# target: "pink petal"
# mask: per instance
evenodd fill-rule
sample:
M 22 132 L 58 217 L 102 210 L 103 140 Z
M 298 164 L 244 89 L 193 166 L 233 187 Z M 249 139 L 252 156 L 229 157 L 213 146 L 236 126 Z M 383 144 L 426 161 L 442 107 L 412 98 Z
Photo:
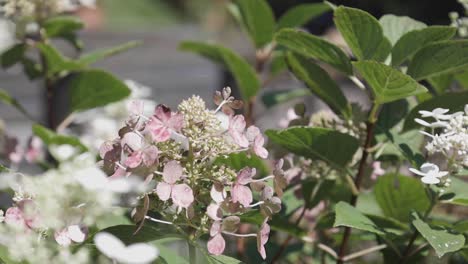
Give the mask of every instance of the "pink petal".
M 217 234 L 221 233 L 222 227 L 222 225 L 220 221 L 214 221 L 211 226 L 210 229 L 210 236 L 212 237 L 217 235 Z
M 224 252 L 225 246 L 225 241 L 221 234 L 217 234 L 217 235 L 213 237 L 208 241 L 207 246 L 209 253 L 213 254 L 214 255 L 220 255 Z
M 194 200 L 193 192 L 191 188 L 186 184 L 180 184 L 173 186 L 171 197 L 173 201 L 173 202 L 176 206 L 184 208 L 188 208 Z
M 156 194 L 158 195 L 159 199 L 163 201 L 167 201 L 170 197 L 172 188 L 172 185 L 164 182 L 159 182 L 156 187 Z
M 183 173 L 183 169 L 181 165 L 176 161 L 170 161 L 165 164 L 163 171 L 163 180 L 168 183 L 173 184 L 180 179 Z
M 110 176 L 109 175 L 108 179 L 117 179 L 122 177 L 130 175 L 129 174 L 126 170 L 120 167 L 118 167 L 114 173 Z
M 56 231 L 54 234 L 55 241 L 60 245 L 65 247 L 70 245 L 72 242 L 68 235 L 67 229 L 62 229 L 64 230 Z
M 136 151 L 131 154 L 131 155 L 127 157 L 124 164 L 130 168 L 135 168 L 139 166 L 142 162 L 142 155 L 143 155 L 141 151 Z
M 25 224 L 30 228 L 35 228 L 39 227 L 40 220 L 38 214 L 36 204 L 30 199 L 25 199 L 23 200 L 22 200 L 17 203 L 20 210 L 21 210 Z
M 149 131 L 150 134 L 153 140 L 157 142 L 162 142 L 167 141 L 170 137 L 170 132 L 168 128 L 158 119 L 153 116 L 147 124 L 146 126 L 146 130 Z
M 168 127 L 173 129 L 174 130 L 178 132 L 182 129 L 184 122 L 184 116 L 181 114 L 172 114 L 171 118 L 170 119 L 167 123 Z
M 210 204 L 207 208 L 207 215 L 212 219 L 216 221 L 217 221 L 221 220 L 223 215 L 220 206 L 217 204 Z
M 28 147 L 27 151 L 25 155 L 26 160 L 30 163 L 33 163 L 42 159 L 44 155 L 43 148 L 42 150 L 43 144 L 43 143 L 41 139 L 35 136 L 33 136 L 29 141 Z
M 249 143 L 247 138 L 244 134 L 244 132 L 246 124 L 244 117 L 242 115 L 238 115 L 233 117 L 230 121 L 229 126 L 229 133 L 235 143 L 244 148 L 248 147 Z
M 217 203 L 222 203 L 225 199 L 227 196 L 227 194 L 224 188 L 221 184 L 215 183 L 214 183 L 211 189 L 210 194 L 211 198 Z
M 255 168 L 251 168 L 247 167 L 243 169 L 237 174 L 236 182 L 239 184 L 244 185 L 245 185 L 251 182 L 252 181 L 252 177 L 256 174 L 256 170 Z
M 231 191 L 232 200 L 235 204 L 235 202 L 239 202 L 241 204 L 245 207 L 246 207 L 252 203 L 253 199 L 252 193 L 249 187 L 237 184 L 236 186 L 235 184 Z
M 254 140 L 257 136 L 261 134 L 260 129 L 258 127 L 254 126 L 250 126 L 247 130 L 246 132 L 246 136 L 249 141 L 254 141 Z
M 25 226 L 25 222 L 22 211 L 17 207 L 9 207 L 5 213 L 5 217 L 4 219 L 5 223 L 12 225 L 19 226 Z
M 245 135 L 237 131 L 229 131 L 232 138 L 236 144 L 243 148 L 247 148 L 249 145 L 248 139 L 247 139 Z
M 266 260 L 266 254 L 264 246 L 267 242 L 269 237 L 270 230 L 270 226 L 267 223 L 268 218 L 266 218 L 261 226 L 261 227 L 257 235 L 257 247 L 258 251 L 264 260 L 265 258 Z
M 170 108 L 164 105 L 161 104 L 157 106 L 156 107 L 154 116 L 160 120 L 164 123 L 168 121 L 169 120 L 171 116 L 171 112 Z
M 256 155 L 261 158 L 266 159 L 268 156 L 268 151 L 263 147 L 264 143 L 264 139 L 262 135 L 258 135 L 255 139 L 253 148 Z
M 148 147 L 143 151 L 143 156 L 142 156 L 144 165 L 149 167 L 155 164 L 158 159 L 158 154 L 159 152 L 157 147 L 153 145 L 152 145 Z
M 72 225 L 67 228 L 68 237 L 74 242 L 79 243 L 80 243 L 84 242 L 86 238 L 88 233 L 87 229 L 78 225 Z
M 143 142 L 141 137 L 137 134 L 133 132 L 128 132 L 130 133 L 126 133 L 122 139 L 121 143 L 122 147 L 128 146 L 129 147 L 134 151 L 140 150 L 142 148 L 142 144 Z

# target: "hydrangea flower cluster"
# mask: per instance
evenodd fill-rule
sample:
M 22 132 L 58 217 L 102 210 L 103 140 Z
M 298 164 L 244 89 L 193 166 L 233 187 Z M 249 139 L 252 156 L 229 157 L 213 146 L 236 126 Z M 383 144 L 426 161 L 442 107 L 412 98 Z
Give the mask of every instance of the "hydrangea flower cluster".
M 449 13 L 449 16 L 452 22 L 451 26 L 457 27 L 458 29 L 458 33 L 460 37 L 464 38 L 468 36 L 468 1 L 466 0 L 458 0 L 459 3 L 463 6 L 465 11 L 462 17 L 457 12 L 453 12 Z
M 0 244 L 6 247 L 12 259 L 32 263 L 89 263 L 90 255 L 89 249 L 85 247 L 79 247 L 72 250 L 71 245 L 77 245 L 84 242 L 88 235 L 88 229 L 93 228 L 100 219 L 104 219 L 112 215 L 123 215 L 125 211 L 114 206 L 121 202 L 119 193 L 142 192 L 142 185 L 128 179 L 116 180 L 109 179 L 96 165 L 95 158 L 89 152 L 61 164 L 57 169 L 53 169 L 35 177 L 14 174 L 10 184 L 15 191 L 12 206 L 6 210 L 0 229 Z M 8 178 L 4 173 L 1 178 Z
M 257 237 L 259 253 L 265 258 L 264 245 L 268 239 L 269 229 L 268 220 L 281 209 L 281 201 L 275 194 L 279 195 L 286 184 L 280 162 L 273 175 L 260 179 L 254 179 L 257 169 L 246 167 L 238 172 L 226 165 L 215 165 L 214 161 L 219 157 L 225 157 L 230 154 L 244 152 L 266 159 L 269 152 L 263 147 L 264 139 L 259 129 L 254 126 L 246 127 L 244 116 L 235 114 L 234 109 L 240 108 L 241 102 L 232 98 L 230 88 L 225 88 L 220 92 L 216 92 L 214 100 L 218 106 L 216 110 L 207 109 L 204 101 L 196 95 L 179 104 L 177 112 L 164 105 L 157 105 L 151 117 L 143 115 L 144 107 L 142 102 L 136 101 L 132 102 L 132 112 L 125 124 L 119 131 L 119 138 L 106 142 L 101 146 L 100 153 L 102 160 L 101 165 L 111 178 L 118 178 L 133 174 L 142 176 L 149 185 L 155 186 L 153 190 L 147 193 L 149 200 L 149 206 L 136 207 L 133 218 L 142 224 L 145 219 L 161 223 L 179 226 L 185 228 L 189 226 L 188 232 L 196 239 L 205 234 L 209 233 L 208 252 L 218 255 L 224 252 L 226 235 L 242 237 L 250 236 Z M 258 209 L 264 219 L 257 234 L 236 234 L 243 213 Z M 148 207 L 150 212 L 157 213 L 163 219 L 158 219 L 148 216 Z M 268 186 L 264 183 L 271 178 L 274 182 L 274 188 Z M 258 193 L 258 201 L 254 202 L 254 192 Z
M 46 18 L 56 14 L 73 11 L 77 9 L 81 6 L 90 7 L 95 7 L 95 0 L 2 0 L 0 3 L 0 12 L 5 16 L 14 19 L 21 20 L 27 18 L 35 18 L 34 20 L 41 18 Z

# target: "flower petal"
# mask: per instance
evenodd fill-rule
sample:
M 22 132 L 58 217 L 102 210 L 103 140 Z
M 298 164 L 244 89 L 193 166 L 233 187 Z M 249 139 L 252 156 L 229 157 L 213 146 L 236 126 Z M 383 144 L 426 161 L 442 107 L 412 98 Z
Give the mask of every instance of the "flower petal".
M 163 171 L 163 180 L 168 183 L 173 184 L 180 179 L 183 173 L 183 169 L 181 165 L 176 161 L 169 161 L 169 162 L 165 164 Z
M 252 193 L 249 187 L 237 184 L 238 185 L 234 185 L 234 186 L 231 190 L 232 201 L 235 203 L 235 202 L 239 202 L 241 204 L 245 207 L 249 206 L 252 203 L 253 199 Z
M 172 185 L 164 182 L 159 182 L 156 187 L 156 194 L 158 195 L 159 199 L 163 201 L 167 201 L 170 197 L 172 189 Z
M 173 187 L 171 197 L 173 201 L 173 202 L 176 206 L 184 208 L 188 208 L 190 205 L 194 200 L 193 192 L 191 188 L 186 184 L 179 184 L 174 186 Z
M 207 246 L 209 253 L 213 254 L 214 255 L 220 255 L 224 252 L 225 246 L 225 241 L 221 234 L 217 234 L 208 241 Z

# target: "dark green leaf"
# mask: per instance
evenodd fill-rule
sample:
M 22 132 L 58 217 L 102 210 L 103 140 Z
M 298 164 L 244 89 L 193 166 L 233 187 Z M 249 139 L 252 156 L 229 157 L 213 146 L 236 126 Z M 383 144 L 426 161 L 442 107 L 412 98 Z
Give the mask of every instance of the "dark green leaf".
M 34 124 L 32 128 L 33 133 L 38 137 L 47 145 L 68 145 L 79 148 L 82 152 L 86 151 L 88 150 L 86 146 L 82 144 L 78 138 L 70 136 L 62 135 L 58 134 L 51 130 L 40 125 L 36 124 Z
M 393 68 L 384 64 L 373 61 L 361 61 L 353 63 L 353 64 L 372 89 L 376 103 L 381 104 L 405 98 L 421 93 L 427 92 L 427 89 L 414 80 L 412 78 Z
M 383 145 L 383 149 L 379 151 L 379 156 L 392 155 L 399 157 L 401 161 L 405 159 L 411 162 L 413 166 L 418 167 L 423 164 L 425 160 L 420 151 L 420 149 L 424 139 L 422 134 L 415 130 L 410 131 L 400 134 L 387 130 L 378 128 L 383 132 L 382 136 L 389 140 Z M 378 139 L 381 136 L 377 136 Z
M 456 28 L 447 26 L 431 26 L 426 28 L 418 30 L 411 31 L 402 36 L 394 46 L 392 50 L 392 65 L 396 66 L 402 64 L 406 60 L 410 58 L 418 51 L 422 48 L 429 44 L 437 41 L 446 40 L 452 38 L 456 32 Z
M 243 98 L 246 102 L 252 97 L 256 95 L 260 88 L 260 82 L 253 68 L 249 64 L 249 63 L 229 49 L 220 46 L 196 42 L 183 42 L 179 47 L 180 50 L 193 52 L 209 59 L 226 67 L 233 75 L 241 92 Z
M 408 67 L 407 74 L 418 80 L 426 79 L 441 74 L 455 72 L 459 70 L 466 69 L 468 66 L 468 40 L 457 40 L 455 41 L 443 41 L 430 44 L 418 51 L 414 56 Z
M 465 242 L 465 238 L 463 235 L 459 234 L 452 233 L 447 230 L 440 228 L 435 228 L 430 226 L 421 219 L 417 213 L 412 213 L 413 219 L 412 223 L 419 232 L 429 243 L 435 250 L 436 254 L 440 257 L 447 253 L 457 251 L 463 247 Z
M 257 48 L 261 48 L 272 41 L 275 28 L 275 21 L 273 13 L 267 1 L 265 0 L 236 0 L 235 2 L 239 9 L 244 25 L 247 30 L 250 37 L 254 43 Z
M 334 67 L 338 70 L 348 75 L 352 75 L 352 66 L 348 57 L 340 48 L 320 38 L 308 33 L 291 29 L 282 29 L 274 36 L 277 43 L 299 54 L 322 61 Z
M 267 92 L 262 96 L 262 100 L 266 107 L 271 107 L 281 103 L 283 103 L 294 99 L 303 97 L 311 94 L 309 90 L 308 89 L 304 89 L 300 88 L 302 89 L 284 90 Z
M 71 110 L 76 111 L 85 110 L 106 105 L 123 99 L 130 95 L 130 90 L 124 83 L 111 74 L 101 70 L 89 70 L 77 73 L 70 82 L 71 100 Z
M 215 165 L 226 165 L 235 170 L 240 170 L 246 167 L 256 168 L 258 178 L 259 177 L 266 177 L 269 173 L 269 169 L 263 160 L 258 157 L 254 155 L 249 156 L 244 152 L 239 153 L 233 153 L 225 157 L 218 157 L 214 162 Z
M 37 45 L 40 50 L 47 66 L 47 75 L 50 76 L 65 71 L 65 72 L 72 71 L 77 71 L 83 69 L 85 66 L 75 61 L 73 61 L 65 57 L 56 50 L 53 46 L 46 44 L 41 43 Z
M 378 118 L 377 125 L 381 131 L 375 131 L 382 133 L 387 130 L 389 130 L 399 123 L 400 123 L 403 118 L 408 114 L 409 110 L 409 105 L 407 100 L 400 100 L 394 101 L 390 103 L 384 104 L 381 109 Z
M 468 91 L 462 91 L 464 92 L 448 93 L 434 97 L 430 99 L 423 102 L 412 109 L 406 118 L 405 121 L 403 130 L 408 130 L 420 127 L 420 125 L 413 121 L 416 118 L 420 118 L 418 111 L 422 110 L 431 111 L 436 108 L 444 108 L 449 109 L 453 113 L 459 111 L 463 111 L 464 107 L 468 101 Z
M 310 209 L 318 205 L 319 201 L 328 200 L 329 197 L 332 190 L 335 186 L 335 180 L 327 179 L 322 180 L 307 180 L 302 182 L 302 192 L 304 199 L 306 208 Z
M 358 9 L 340 6 L 334 11 L 334 20 L 336 26 L 351 49 L 353 53 L 359 60 L 372 59 L 377 51 L 384 37 L 382 28 L 377 20 L 373 16 L 366 12 Z
M 406 16 L 397 16 L 390 14 L 380 17 L 379 21 L 382 27 L 384 35 L 388 38 L 392 46 L 407 32 L 419 29 L 425 28 L 426 24 Z
M 289 223 L 287 218 L 278 216 L 272 218 L 268 223 L 272 230 L 281 231 L 296 237 L 300 237 L 304 236 L 306 231 L 297 226 L 293 225 Z M 244 222 L 258 225 L 260 226 L 263 222 L 265 218 L 258 210 L 253 210 L 239 216 L 242 222 Z
M 384 37 L 381 42 L 378 49 L 377 50 L 374 54 L 372 59 L 381 62 L 385 62 L 390 54 L 392 49 L 392 46 L 389 40 L 385 37 Z
M 287 56 L 287 61 L 291 71 L 297 78 L 305 83 L 309 89 L 329 106 L 336 114 L 340 115 L 340 114 L 349 119 L 351 115 L 351 108 L 346 98 L 340 88 L 333 79 L 329 76 L 327 72 L 313 62 L 297 54 L 289 53 Z
M 25 57 L 22 59 L 23 69 L 24 72 L 30 80 L 33 80 L 42 76 L 42 70 L 40 64 L 39 64 L 33 60 L 27 57 Z
M 57 16 L 59 17 L 54 17 L 47 20 L 43 25 L 43 26 L 48 37 L 60 37 L 68 35 L 74 33 L 78 30 L 83 29 L 84 25 L 77 17 L 69 16 Z
M 23 57 L 27 47 L 26 44 L 20 43 L 14 45 L 3 52 L 0 56 L 0 58 L 1 64 L 4 69 L 8 68 L 21 61 Z
M 324 160 L 337 169 L 342 169 L 349 163 L 359 146 L 359 141 L 355 138 L 351 136 L 331 129 L 307 127 L 293 127 L 279 131 L 271 130 L 267 130 L 266 133 L 270 140 L 297 155 L 303 156 L 307 158 L 318 159 Z
M 466 71 L 455 75 L 455 78 L 460 85 L 464 90 L 468 90 L 468 71 Z
M 330 6 L 324 3 L 313 3 L 309 4 L 301 4 L 293 7 L 280 17 L 277 24 L 277 30 L 288 27 L 296 27 L 301 26 L 305 24 L 314 18 L 319 16 L 328 11 L 332 9 Z
M 135 225 L 118 225 L 103 229 L 99 232 L 107 232 L 112 234 L 117 237 L 123 242 L 128 245 L 128 244 L 149 242 L 159 240 L 166 238 L 174 238 L 172 237 L 180 238 L 184 238 L 170 227 L 166 226 L 163 228 L 150 225 L 144 225 L 138 233 L 134 234 L 136 227 Z
M 426 194 L 424 186 L 419 179 L 409 177 L 404 175 L 386 174 L 386 175 L 379 177 L 375 186 L 375 193 L 376 199 L 385 216 L 391 217 L 404 222 L 409 222 L 411 211 L 424 212 L 429 208 L 430 202 Z
M 141 45 L 141 42 L 136 41 L 132 41 L 121 45 L 109 48 L 99 50 L 88 53 L 81 56 L 77 61 L 79 63 L 85 65 L 90 65 L 95 63 L 98 61 L 111 56 L 124 52 L 130 49 L 138 46 Z
M 370 219 L 360 212 L 354 207 L 344 202 L 339 202 L 335 207 L 335 220 L 334 227 L 345 226 L 374 233 L 379 235 L 383 235 L 385 233 L 381 229 L 374 224 Z
M 445 92 L 450 86 L 453 83 L 454 79 L 454 75 L 452 74 L 443 74 L 441 75 L 435 76 L 431 78 L 428 79 L 428 81 L 434 89 L 435 92 L 439 95 L 444 94 Z

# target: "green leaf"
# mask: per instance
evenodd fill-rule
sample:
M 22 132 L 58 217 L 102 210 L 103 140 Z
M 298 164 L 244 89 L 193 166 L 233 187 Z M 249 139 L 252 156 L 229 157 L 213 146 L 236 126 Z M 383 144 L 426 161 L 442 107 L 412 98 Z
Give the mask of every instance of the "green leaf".
M 397 41 L 392 50 L 392 65 L 397 66 L 401 64 L 411 57 L 422 48 L 426 46 L 431 43 L 444 40 L 447 40 L 453 37 L 456 32 L 456 28 L 447 26 L 431 26 L 426 28 L 418 30 L 414 30 L 409 32 L 404 35 Z
M 465 242 L 465 237 L 462 235 L 453 233 L 441 228 L 434 228 L 430 226 L 421 219 L 417 213 L 413 213 L 413 220 L 412 222 L 414 226 L 418 231 L 429 243 L 434 249 L 439 258 L 443 256 L 444 254 L 457 251 L 463 247 Z
M 218 157 L 214 162 L 215 165 L 226 165 L 235 170 L 240 170 L 246 167 L 256 168 L 258 177 L 266 177 L 269 173 L 269 169 L 263 160 L 258 157 L 254 155 L 249 156 L 244 152 L 239 153 L 233 153 L 228 155 L 224 157 Z
M 453 83 L 454 79 L 454 75 L 452 74 L 441 74 L 443 75 L 438 75 L 428 79 L 428 81 L 434 89 L 435 92 L 439 95 L 444 94 L 445 92 L 450 86 Z
M 460 85 L 464 90 L 468 90 L 468 71 L 464 71 L 466 72 L 459 73 L 455 75 L 455 78 Z
M 285 59 L 286 56 L 284 51 L 274 51 L 272 54 L 272 56 L 270 64 L 270 78 L 271 78 L 281 73 L 286 70 L 287 70 L 287 65 Z
M 4 69 L 8 68 L 21 61 L 27 48 L 27 45 L 23 43 L 19 43 L 12 46 L 6 50 L 2 53 L 1 52 L 0 59 L 1 65 Z
M 348 75 L 353 75 L 352 66 L 348 57 L 341 49 L 333 44 L 311 34 L 293 29 L 282 29 L 274 36 L 277 43 L 299 54 L 322 61 L 334 67 L 338 70 Z
M 421 29 L 427 27 L 426 24 L 406 16 L 396 16 L 392 14 L 388 14 L 381 17 L 379 21 L 382 27 L 384 35 L 388 38 L 392 46 L 405 34 L 411 31 Z
M 77 73 L 70 81 L 71 101 L 71 111 L 78 111 L 85 110 L 106 105 L 123 99 L 130 95 L 130 90 L 124 83 L 111 74 L 101 70 L 88 70 Z
M 41 65 L 35 61 L 27 57 L 23 57 L 22 61 L 23 67 L 23 71 L 31 81 L 42 76 L 42 72 Z
M 371 59 L 378 50 L 383 38 L 384 38 L 383 31 L 379 23 L 373 16 L 366 12 L 358 9 L 340 6 L 335 10 L 334 17 L 335 24 L 355 56 L 360 60 Z
M 272 41 L 275 28 L 275 21 L 274 17 L 273 12 L 266 0 L 236 0 L 235 3 L 238 7 L 245 27 L 247 30 L 250 37 L 255 44 L 256 48 L 261 48 Z
M 317 180 L 315 179 L 310 179 L 302 182 L 301 186 L 302 188 L 302 193 L 304 198 L 305 204 L 304 206 L 308 209 L 311 209 L 319 204 L 320 201 L 327 200 L 330 198 L 330 194 L 332 190 L 335 186 L 336 180 L 332 179 Z
M 408 177 L 408 176 L 392 174 L 387 174 L 378 178 L 374 190 L 377 202 L 385 215 L 404 222 L 410 222 L 410 215 L 413 210 L 421 213 L 426 211 L 430 206 L 430 202 L 426 194 L 424 186 L 419 179 Z
M 375 132 L 382 133 L 389 130 L 401 122 L 406 115 L 408 114 L 409 110 L 409 105 L 407 100 L 402 99 L 400 100 L 394 101 L 390 103 L 384 104 L 381 109 L 377 121 L 377 125 L 380 131 Z
M 166 238 L 185 238 L 182 236 L 174 230 L 173 231 L 170 227 L 164 226 L 164 228 L 151 225 L 146 224 L 148 225 L 144 225 L 138 233 L 134 234 L 136 227 L 135 225 L 119 225 L 106 228 L 99 232 L 107 232 L 112 234 L 117 237 L 126 244 L 141 243 L 149 242 L 159 240 Z
M 380 228 L 373 223 L 370 219 L 360 212 L 354 207 L 347 203 L 342 201 L 337 203 L 335 207 L 335 218 L 334 227 L 345 226 L 374 233 L 379 235 L 383 235 L 384 233 Z
M 180 264 L 190 264 L 190 262 L 185 259 L 178 250 L 179 248 L 177 247 L 173 249 L 172 247 L 170 248 L 163 243 L 165 241 L 162 239 L 151 243 L 153 244 L 158 248 L 159 252 L 159 256 L 156 260 L 156 263 L 151 263 L 154 264 L 171 264 L 175 263 Z
M 19 112 L 23 113 L 24 115 L 29 117 L 29 115 L 23 106 L 14 98 L 6 91 L 2 89 L 0 89 L 0 101 L 4 102 L 3 103 L 16 108 Z
M 427 45 L 416 53 L 408 67 L 407 74 L 418 80 L 426 79 L 440 74 L 456 72 L 456 71 L 464 69 L 468 66 L 468 40 L 457 40 L 453 41 L 443 41 Z
M 216 45 L 188 41 L 180 44 L 179 49 L 185 51 L 189 51 L 198 54 L 224 66 L 232 73 L 242 94 L 243 99 L 247 101 L 251 98 L 256 95 L 260 88 L 260 82 L 255 71 L 249 63 L 229 49 Z
M 446 201 L 445 199 L 444 202 L 465 206 L 468 206 L 468 183 L 465 181 L 457 177 L 454 176 L 450 177 L 450 178 L 452 182 L 448 188 L 444 188 L 444 195 L 448 196 Z
M 311 94 L 309 90 L 308 89 L 300 88 L 302 89 L 285 90 L 273 91 L 265 93 L 262 97 L 262 100 L 266 107 L 271 107 L 276 105 L 282 103 L 298 98 L 302 98 L 303 97 Z
M 305 83 L 312 93 L 316 95 L 328 105 L 336 114 L 340 115 L 340 114 L 349 119 L 351 115 L 351 108 L 346 98 L 340 88 L 333 79 L 329 76 L 327 72 L 313 62 L 297 54 L 289 53 L 287 56 L 287 61 L 291 71 L 297 78 Z
M 421 93 L 427 92 L 427 89 L 414 80 L 412 78 L 393 68 L 384 64 L 372 61 L 361 61 L 353 63 L 353 64 L 372 89 L 376 103 L 381 104 L 405 98 Z
M 43 25 L 43 27 L 48 37 L 59 37 L 67 35 L 83 28 L 84 26 L 83 22 L 77 18 L 73 16 L 57 16 L 59 17 L 54 17 L 47 20 Z
M 424 140 L 423 135 L 416 130 L 408 131 L 404 133 L 400 134 L 387 130 L 378 128 L 384 132 L 383 135 L 389 140 L 385 143 L 382 148 L 383 149 L 378 152 L 377 156 L 394 155 L 400 157 L 400 161 L 405 159 L 411 162 L 414 167 L 420 167 L 424 163 L 425 159 L 420 152 L 421 146 Z
M 417 128 L 422 127 L 413 120 L 416 118 L 420 118 L 418 111 L 423 110 L 431 111 L 436 108 L 443 108 L 450 109 L 450 113 L 454 113 L 458 111 L 463 111 L 464 107 L 468 101 L 468 91 L 464 91 L 460 92 L 448 93 L 438 96 L 436 96 L 423 102 L 412 109 L 406 118 L 404 123 L 403 130 L 408 130 Z
M 267 130 L 266 133 L 270 140 L 297 155 L 303 156 L 307 158 L 318 159 L 324 160 L 337 169 L 342 169 L 349 163 L 359 146 L 359 141 L 354 137 L 331 129 L 307 127 L 292 127 L 290 128 L 278 131 L 274 130 Z
M 82 152 L 84 152 L 88 150 L 86 146 L 82 144 L 78 138 L 72 136 L 60 135 L 49 129 L 35 123 L 32 127 L 33 134 L 37 136 L 43 141 L 45 145 L 69 145 L 75 147 L 77 147 Z
M 310 4 L 301 4 L 293 7 L 285 12 L 279 19 L 277 25 L 277 30 L 288 27 L 296 27 L 301 26 L 305 24 L 312 19 L 317 17 L 330 10 L 332 10 L 330 6 L 324 3 L 312 3 Z
M 385 37 L 384 37 L 379 45 L 379 47 L 372 57 L 372 59 L 380 62 L 385 62 L 390 54 L 392 49 L 392 46 L 389 40 Z
M 47 66 L 47 75 L 50 76 L 65 71 L 65 72 L 82 70 L 85 66 L 81 64 L 63 56 L 60 52 L 50 45 L 42 43 L 41 42 L 38 46 L 45 61 Z
M 118 46 L 113 47 L 99 50 L 88 53 L 81 56 L 77 61 L 79 63 L 85 65 L 90 65 L 95 63 L 98 61 L 111 56 L 124 52 L 130 49 L 138 46 L 142 43 L 138 41 L 131 41 Z
M 227 256 L 223 255 L 217 256 L 211 255 L 210 257 L 212 261 L 212 263 L 217 264 L 242 264 L 243 262 L 234 258 Z
M 295 237 L 302 237 L 307 234 L 304 230 L 297 226 L 291 224 L 286 217 L 277 217 L 273 217 L 268 223 L 272 230 L 284 232 L 291 235 Z M 239 216 L 242 222 L 254 224 L 260 226 L 263 222 L 265 218 L 258 210 L 252 210 Z

